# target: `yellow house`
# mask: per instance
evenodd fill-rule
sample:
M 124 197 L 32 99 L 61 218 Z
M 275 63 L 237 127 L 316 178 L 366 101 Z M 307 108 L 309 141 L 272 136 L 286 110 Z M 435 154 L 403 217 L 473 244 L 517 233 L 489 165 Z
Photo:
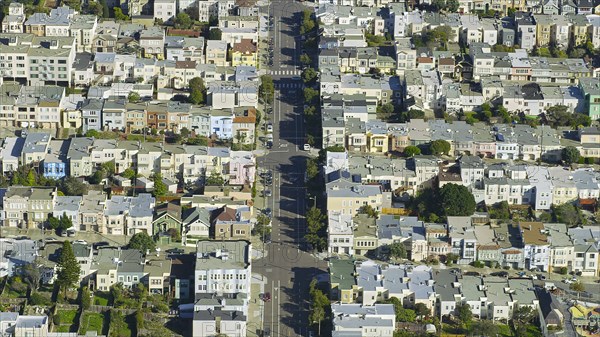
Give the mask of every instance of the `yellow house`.
M 237 43 L 233 46 L 232 53 L 232 66 L 238 66 L 242 65 L 251 66 L 257 66 L 258 57 L 257 48 L 257 44 L 253 43 L 251 39 L 241 39 L 241 41 Z

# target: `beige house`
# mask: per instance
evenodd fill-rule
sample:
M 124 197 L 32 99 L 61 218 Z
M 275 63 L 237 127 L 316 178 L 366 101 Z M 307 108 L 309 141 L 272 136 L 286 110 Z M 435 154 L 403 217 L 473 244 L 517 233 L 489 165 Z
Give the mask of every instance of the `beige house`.
M 391 203 L 391 195 L 383 191 L 380 185 L 363 185 L 359 183 L 355 183 L 344 179 L 340 179 L 326 184 L 327 204 L 327 210 L 340 212 L 342 214 L 348 214 L 352 216 L 356 215 L 361 207 L 368 205 L 379 211 L 383 207 Z
M 7 189 L 3 200 L 4 210 L 4 226 L 21 228 L 26 229 L 40 228 L 47 219 L 49 214 L 53 212 L 56 195 L 56 187 L 36 187 L 12 186 Z
M 208 40 L 207 43 L 205 57 L 205 64 L 214 64 L 218 66 L 228 66 L 227 57 L 228 47 L 227 42 L 219 40 Z

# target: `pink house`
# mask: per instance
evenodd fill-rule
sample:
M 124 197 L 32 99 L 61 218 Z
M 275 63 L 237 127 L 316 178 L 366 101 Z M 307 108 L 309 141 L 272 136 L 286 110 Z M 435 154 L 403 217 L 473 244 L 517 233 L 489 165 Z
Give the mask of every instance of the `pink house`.
M 251 151 L 230 151 L 229 174 L 229 185 L 251 185 L 254 183 L 256 171 L 256 159 Z

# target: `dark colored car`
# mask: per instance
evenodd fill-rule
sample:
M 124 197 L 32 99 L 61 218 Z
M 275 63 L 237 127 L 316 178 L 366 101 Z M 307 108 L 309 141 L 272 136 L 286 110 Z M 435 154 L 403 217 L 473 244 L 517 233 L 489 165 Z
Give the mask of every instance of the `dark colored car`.
M 271 296 L 270 292 L 265 292 L 267 293 L 262 294 L 262 299 L 264 302 L 268 302 L 271 301 Z
M 262 210 L 263 214 L 267 215 L 267 216 L 271 217 L 272 213 L 271 209 L 270 208 L 266 208 Z
M 103 241 L 101 242 L 96 242 L 92 244 L 93 248 L 96 248 L 104 246 L 108 246 L 110 245 L 109 242 Z
M 471 271 L 467 272 L 465 272 L 464 275 L 469 276 L 479 276 L 481 275 L 477 272 Z
M 271 149 L 273 145 L 273 142 L 271 141 L 267 141 L 266 145 L 267 149 Z

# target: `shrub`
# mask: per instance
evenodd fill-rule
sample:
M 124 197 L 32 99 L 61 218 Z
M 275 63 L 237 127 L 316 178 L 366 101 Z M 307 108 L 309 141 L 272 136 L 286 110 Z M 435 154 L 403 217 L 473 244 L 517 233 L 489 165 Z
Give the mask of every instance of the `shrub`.
M 568 268 L 566 267 L 561 267 L 558 272 L 558 273 L 562 275 L 566 275 L 568 272 Z
M 476 268 L 482 268 L 486 265 L 481 261 L 477 261 L 479 260 L 472 262 L 472 266 Z

